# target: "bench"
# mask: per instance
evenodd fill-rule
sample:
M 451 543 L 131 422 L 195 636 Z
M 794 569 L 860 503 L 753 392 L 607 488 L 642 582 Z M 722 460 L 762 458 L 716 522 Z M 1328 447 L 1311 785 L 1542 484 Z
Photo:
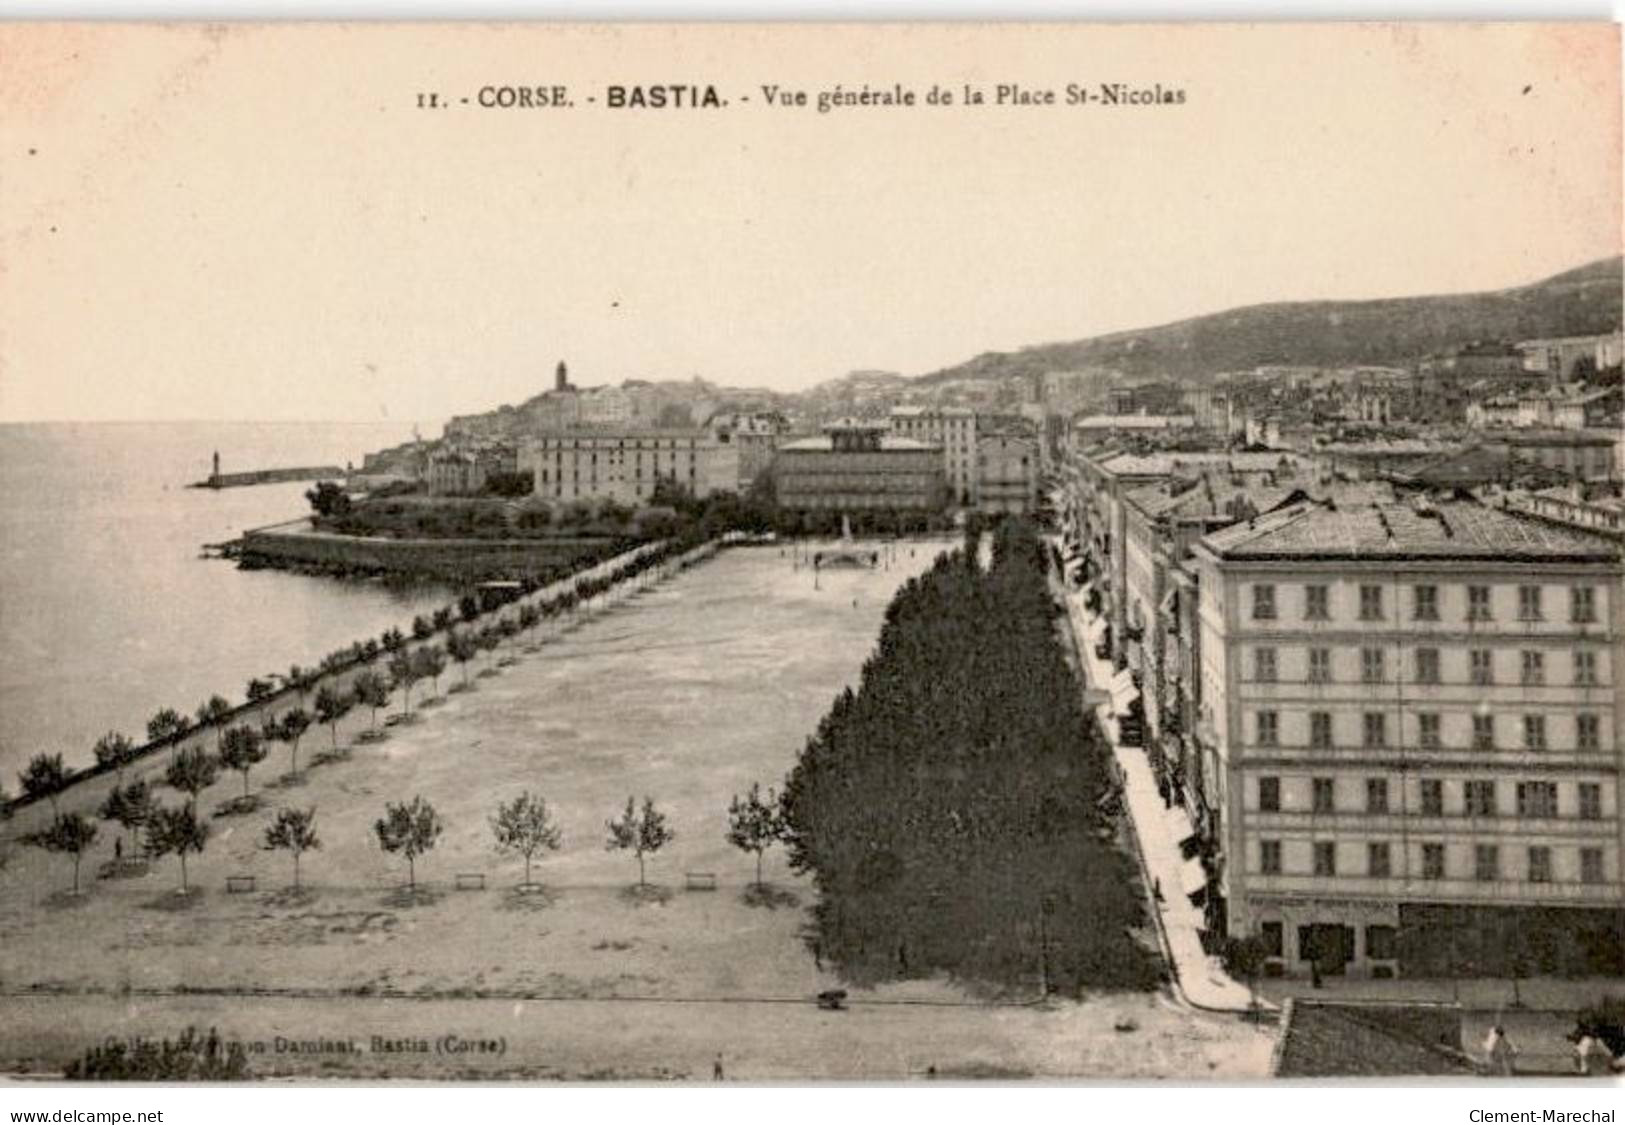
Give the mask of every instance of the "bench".
M 483 873 L 463 873 L 455 875 L 455 885 L 457 890 L 485 890 L 486 878 Z
M 234 875 L 226 877 L 226 889 L 228 893 L 252 893 L 256 888 L 256 877 L 251 875 Z
M 687 872 L 686 877 L 686 889 L 692 891 L 715 891 L 717 887 L 717 877 L 715 873 L 703 872 Z

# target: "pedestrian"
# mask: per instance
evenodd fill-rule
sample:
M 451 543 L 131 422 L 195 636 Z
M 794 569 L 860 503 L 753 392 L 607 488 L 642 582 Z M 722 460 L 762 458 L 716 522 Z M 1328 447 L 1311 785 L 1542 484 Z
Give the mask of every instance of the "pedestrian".
M 122 866 L 122 839 L 115 838 L 115 866 Z
M 1506 1035 L 1503 1026 L 1497 1025 L 1492 1028 L 1485 1041 L 1483 1048 L 1490 1073 L 1497 1075 L 1510 1076 L 1514 1074 L 1514 1059 L 1516 1050 Z
M 724 1076 L 723 1057 L 721 1052 L 718 1052 L 713 1063 L 713 1081 L 724 1081 Z

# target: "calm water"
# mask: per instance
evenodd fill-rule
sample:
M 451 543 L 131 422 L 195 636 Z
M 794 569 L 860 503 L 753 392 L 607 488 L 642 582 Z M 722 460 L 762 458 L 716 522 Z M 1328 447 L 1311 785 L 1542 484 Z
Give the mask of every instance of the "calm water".
M 0 782 L 15 795 L 17 770 L 38 750 L 61 751 L 70 764 L 89 764 L 95 738 L 112 728 L 143 741 L 146 718 L 165 704 L 189 713 L 213 691 L 239 702 L 249 676 L 316 661 L 325 653 L 446 602 L 447 592 L 265 572 L 241 572 L 230 562 L 199 559 L 199 544 L 229 539 L 245 529 L 307 512 L 303 482 L 209 492 L 182 487 L 208 475 L 210 452 L 220 449 L 223 472 L 282 466 L 359 463 L 362 453 L 411 438 L 410 423 L 373 424 L 129 423 L 0 425 Z

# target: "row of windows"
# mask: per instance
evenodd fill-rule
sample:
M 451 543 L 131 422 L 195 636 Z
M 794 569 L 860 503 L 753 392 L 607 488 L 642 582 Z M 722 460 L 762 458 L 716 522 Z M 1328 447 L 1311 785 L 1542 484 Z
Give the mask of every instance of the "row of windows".
M 1441 621 L 1439 587 L 1433 584 L 1418 584 L 1411 587 L 1411 621 L 1430 622 Z M 1386 587 L 1379 584 L 1361 584 L 1359 588 L 1358 619 L 1362 621 L 1382 621 L 1387 619 Z M 1304 619 L 1315 621 L 1332 620 L 1331 586 L 1324 584 L 1304 585 Z M 1597 618 L 1595 589 L 1587 585 L 1569 588 L 1569 622 L 1574 623 L 1594 623 Z M 1469 621 L 1481 622 L 1494 620 L 1490 585 L 1471 584 L 1466 586 L 1467 601 L 1465 618 Z M 1517 586 L 1518 621 L 1544 621 L 1544 588 L 1538 585 Z M 1277 587 L 1273 584 L 1252 584 L 1252 619 L 1257 620 L 1274 620 L 1278 618 Z
M 1315 841 L 1312 846 L 1310 871 L 1304 872 L 1284 871 L 1282 842 L 1274 839 L 1260 840 L 1259 873 L 1263 875 L 1308 874 L 1323 877 L 1360 874 L 1374 878 L 1388 878 L 1394 875 L 1392 845 L 1386 842 L 1367 842 L 1364 872 L 1339 871 L 1337 844 L 1329 841 Z M 1471 872 L 1453 872 L 1448 868 L 1446 847 L 1441 843 L 1423 843 L 1421 847 L 1422 879 L 1433 880 L 1469 876 L 1478 881 L 1497 881 L 1504 878 L 1501 845 L 1479 844 L 1473 846 Z M 1535 883 L 1553 883 L 1553 848 L 1545 845 L 1530 845 L 1525 850 L 1525 862 L 1520 873 L 1524 881 Z M 1579 881 L 1585 884 L 1601 884 L 1605 882 L 1603 849 L 1596 847 L 1577 848 Z
M 1444 684 L 1442 652 L 1438 647 L 1417 647 L 1412 654 L 1412 683 L 1423 685 Z M 1390 677 L 1388 649 L 1368 646 L 1360 649 L 1359 682 L 1366 684 L 1387 683 Z M 1467 649 L 1467 682 L 1475 686 L 1489 686 L 1496 683 L 1495 650 L 1487 648 Z M 1519 649 L 1518 683 L 1524 686 L 1544 686 L 1548 683 L 1546 651 L 1538 649 Z M 1324 647 L 1308 648 L 1304 682 L 1312 684 L 1330 684 L 1335 682 L 1333 649 Z M 1570 684 L 1574 686 L 1597 686 L 1599 682 L 1596 651 L 1575 648 L 1570 654 Z M 1253 648 L 1253 682 L 1281 683 L 1279 653 L 1275 647 L 1262 646 Z
M 1515 784 L 1517 816 L 1551 819 L 1563 815 L 1556 782 L 1526 781 Z M 1491 780 L 1468 780 L 1461 783 L 1461 800 L 1457 808 L 1461 814 L 1474 817 L 1494 817 L 1500 815 L 1496 783 Z M 1582 820 L 1599 820 L 1603 814 L 1601 783 L 1581 782 L 1575 786 L 1575 802 L 1570 814 Z M 1445 782 L 1439 779 L 1423 779 L 1419 784 L 1419 816 L 1438 817 L 1447 816 Z M 1388 778 L 1375 777 L 1365 779 L 1365 802 L 1362 811 L 1368 814 L 1384 815 L 1395 811 Z M 1311 812 L 1334 813 L 1338 811 L 1334 778 L 1316 777 L 1311 779 Z M 1258 811 L 1267 813 L 1282 812 L 1281 779 L 1275 776 L 1263 776 L 1257 779 Z
M 1361 712 L 1360 747 L 1367 749 L 1391 749 L 1389 715 L 1386 711 Z M 1597 713 L 1583 712 L 1574 716 L 1573 750 L 1596 751 L 1602 749 L 1601 718 Z M 1262 710 L 1254 714 L 1254 747 L 1262 749 L 1278 749 L 1284 747 L 1280 735 L 1280 711 Z M 1447 750 L 1443 736 L 1442 716 L 1437 712 L 1416 712 L 1417 724 L 1416 748 L 1426 750 Z M 1308 750 L 1335 749 L 1340 745 L 1335 739 L 1333 712 L 1313 711 L 1309 713 Z M 1470 740 L 1465 748 L 1477 750 L 1499 749 L 1497 715 L 1476 713 L 1471 716 Z M 1521 748 L 1527 750 L 1552 750 L 1548 727 L 1548 716 L 1541 714 L 1521 715 Z
M 583 451 L 597 449 L 661 449 L 676 450 L 679 446 L 691 450 L 697 447 L 697 439 L 663 439 L 605 439 L 563 440 L 543 439 L 538 444 L 543 450 L 558 450 Z

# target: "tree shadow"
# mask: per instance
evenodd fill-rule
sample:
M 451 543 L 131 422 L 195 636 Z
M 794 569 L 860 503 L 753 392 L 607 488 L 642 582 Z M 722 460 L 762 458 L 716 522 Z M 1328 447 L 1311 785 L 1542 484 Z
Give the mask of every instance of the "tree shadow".
M 539 912 L 551 908 L 558 900 L 560 896 L 558 891 L 537 883 L 531 883 L 510 887 L 504 894 L 498 909 L 510 912 Z
M 740 896 L 740 902 L 749 907 L 773 910 L 798 907 L 801 900 L 796 893 L 765 883 L 752 883 L 747 886 Z
M 420 885 L 416 887 L 403 886 L 397 887 L 385 894 L 382 900 L 383 905 L 395 909 L 408 909 L 435 905 L 445 897 L 445 891 Z
M 360 732 L 353 740 L 358 744 L 371 744 L 380 743 L 388 740 L 389 736 L 387 729 L 369 729 Z
M 268 907 L 283 909 L 303 908 L 312 904 L 320 897 L 318 892 L 311 887 L 303 885 L 297 888 L 290 886 L 267 892 L 260 897 L 261 904 Z
M 246 796 L 239 796 L 218 804 L 215 808 L 212 815 L 216 818 L 220 818 L 250 814 L 261 808 L 264 803 L 259 793 Z
M 472 682 L 466 683 L 459 682 L 449 687 L 447 693 L 448 695 L 469 692 L 477 690 L 477 684 Z
M 429 697 L 416 705 L 419 711 L 442 707 L 447 701 L 446 696 L 442 694 Z
M 307 768 L 313 769 L 350 760 L 350 754 L 348 748 L 342 748 L 336 751 L 331 749 L 322 751 L 312 757 Z
M 178 913 L 189 912 L 202 904 L 206 896 L 202 888 L 194 886 L 183 892 L 178 888 L 172 889 L 144 903 L 143 908 L 170 913 Z
M 304 770 L 296 773 L 285 773 L 265 785 L 263 788 L 281 790 L 304 787 L 308 782 Z
M 653 884 L 635 884 L 621 889 L 618 897 L 634 906 L 655 905 L 665 905 L 675 894 L 670 888 Z
M 43 906 L 47 909 L 53 911 L 71 910 L 81 908 L 89 903 L 91 897 L 83 890 L 77 892 L 67 889 L 54 892 L 47 896 L 43 901 Z

